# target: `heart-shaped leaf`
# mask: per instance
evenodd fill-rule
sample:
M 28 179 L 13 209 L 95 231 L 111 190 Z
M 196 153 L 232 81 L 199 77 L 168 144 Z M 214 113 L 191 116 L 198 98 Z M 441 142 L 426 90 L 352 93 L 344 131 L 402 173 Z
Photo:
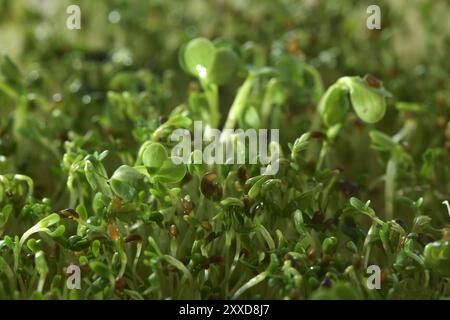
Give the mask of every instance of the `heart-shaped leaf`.
M 359 118 L 366 123 L 375 123 L 379 121 L 383 118 L 386 111 L 386 102 L 385 98 L 391 95 L 382 87 L 376 87 L 370 86 L 368 82 L 358 77 L 343 77 L 330 87 L 322 98 L 319 104 L 318 109 L 322 116 L 326 125 L 329 126 L 342 122 L 350 104 Z
M 440 240 L 427 244 L 424 250 L 424 254 L 425 262 L 426 266 L 435 272 L 440 274 L 445 277 L 450 277 L 450 267 L 449 269 L 450 261 L 450 242 L 447 240 Z
M 230 80 L 236 73 L 238 69 L 239 63 L 238 57 L 231 49 L 227 48 L 220 48 L 216 50 L 216 51 L 213 65 L 211 69 L 208 79 L 212 82 L 219 85 L 223 84 Z
M 343 121 L 344 118 L 350 107 L 350 103 L 347 92 L 343 86 L 339 82 L 331 86 L 326 92 L 320 101 L 318 108 L 319 113 L 321 114 L 324 121 L 327 126 L 332 126 Z
M 115 194 L 116 194 L 123 199 L 127 201 L 131 201 L 137 193 L 137 185 L 142 176 L 137 170 L 131 167 L 123 165 L 117 169 L 114 173 L 110 180 L 111 186 Z
M 366 84 L 363 80 L 358 77 L 354 77 L 350 78 L 344 78 L 348 80 L 345 81 L 349 90 L 351 103 L 355 111 L 359 118 L 365 122 L 370 123 L 375 123 L 381 120 L 384 116 L 386 109 L 386 103 L 385 98 L 379 90 L 373 88 Z
M 143 154 L 143 162 L 145 167 L 152 170 L 159 169 L 167 159 L 168 155 L 166 150 L 162 144 L 158 143 L 152 143 L 152 144 L 148 146 L 145 150 Z
M 184 64 L 188 71 L 192 74 L 200 78 L 206 78 L 211 70 L 215 58 L 216 50 L 212 42 L 205 38 L 197 38 L 192 40 L 188 43 L 184 49 Z
M 178 182 L 182 180 L 186 173 L 186 166 L 182 162 L 180 158 L 175 157 L 171 157 L 164 161 L 164 162 L 160 168 L 155 175 L 154 179 L 162 183 L 174 183 Z

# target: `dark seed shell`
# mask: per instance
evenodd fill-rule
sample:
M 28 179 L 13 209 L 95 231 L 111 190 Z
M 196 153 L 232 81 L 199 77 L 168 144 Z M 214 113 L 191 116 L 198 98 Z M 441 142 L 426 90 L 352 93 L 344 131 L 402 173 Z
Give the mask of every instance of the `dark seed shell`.
M 79 215 L 75 210 L 71 208 L 66 208 L 68 209 L 64 209 L 59 212 L 60 217 L 64 218 L 77 219 L 79 218 Z
M 364 78 L 364 79 L 370 87 L 377 88 L 381 88 L 383 87 L 383 83 L 382 81 L 378 79 L 374 76 L 370 74 L 366 74 Z
M 136 234 L 132 234 L 128 236 L 125 240 L 125 242 L 142 242 L 142 237 L 140 235 Z
M 201 191 L 203 195 L 207 198 L 211 200 L 216 201 L 220 200 L 222 197 L 223 190 L 218 181 L 218 175 L 214 172 L 207 172 L 203 177 L 201 181 Z
M 119 290 L 123 290 L 129 288 L 128 284 L 125 278 L 117 278 L 115 284 L 115 288 Z

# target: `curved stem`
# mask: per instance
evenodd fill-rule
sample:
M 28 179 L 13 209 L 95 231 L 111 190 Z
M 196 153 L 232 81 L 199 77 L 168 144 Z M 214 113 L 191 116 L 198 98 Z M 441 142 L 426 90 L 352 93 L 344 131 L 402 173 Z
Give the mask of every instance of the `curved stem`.
M 450 205 L 448 200 L 446 200 L 441 203 L 444 205 L 446 205 L 448 211 L 449 217 L 450 215 Z
M 278 82 L 277 79 L 273 78 L 271 79 L 270 79 L 266 86 L 266 90 L 263 99 L 261 107 L 261 123 L 266 126 L 269 125 L 269 117 L 274 108 L 278 108 L 280 106 L 275 99 L 274 95 L 276 91 Z
M 224 129 L 234 129 L 237 121 L 241 116 L 243 112 L 249 95 L 252 87 L 255 80 L 256 79 L 254 75 L 250 74 L 242 85 L 239 89 L 236 97 L 232 105 L 228 114 L 228 117 L 223 128 Z
M 252 287 L 258 284 L 263 281 L 267 277 L 268 273 L 267 271 L 264 271 L 251 279 L 238 289 L 232 297 L 231 299 L 233 300 L 237 299 L 240 295 Z

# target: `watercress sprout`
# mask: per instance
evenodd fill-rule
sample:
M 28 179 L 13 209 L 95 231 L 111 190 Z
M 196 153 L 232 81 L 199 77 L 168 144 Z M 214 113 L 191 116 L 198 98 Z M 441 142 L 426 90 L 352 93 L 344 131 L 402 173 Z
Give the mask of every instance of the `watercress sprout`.
M 52 237 L 58 237 L 62 235 L 65 230 L 65 226 L 61 225 L 57 226 L 54 230 L 48 228 L 54 225 L 56 225 L 60 220 L 58 213 L 54 213 L 42 219 L 36 224 L 32 227 L 23 233 L 23 234 L 18 242 L 16 241 L 15 249 L 14 253 L 15 257 L 14 262 L 14 270 L 17 271 L 19 265 L 19 261 L 21 249 L 26 240 L 32 235 L 39 232 L 44 232 Z
M 382 119 L 386 110 L 386 98 L 390 96 L 390 93 L 386 91 L 378 80 L 372 80 L 373 76 L 368 75 L 363 79 L 359 77 L 345 77 L 341 78 L 326 91 L 319 104 L 318 109 L 326 125 L 329 126 L 342 122 L 351 105 L 358 117 L 365 122 L 370 123 L 376 123 Z

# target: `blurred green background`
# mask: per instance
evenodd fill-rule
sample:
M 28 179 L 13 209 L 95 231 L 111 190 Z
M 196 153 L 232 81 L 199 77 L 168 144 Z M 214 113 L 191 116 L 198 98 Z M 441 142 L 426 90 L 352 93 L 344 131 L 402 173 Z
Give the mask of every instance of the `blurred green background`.
M 450 6 L 447 0 L 406 0 L 384 1 L 346 0 L 335 1 L 307 0 L 193 0 L 189 1 L 157 0 L 144 1 L 134 0 L 84 1 L 46 0 L 0 0 L 0 49 L 8 54 L 27 71 L 44 66 L 60 86 L 70 80 L 71 70 L 61 63 L 61 59 L 66 59 L 78 52 L 88 56 L 93 60 L 112 56 L 117 63 L 136 68 L 145 67 L 158 74 L 170 68 L 181 74 L 177 61 L 177 51 L 182 44 L 195 37 L 202 36 L 213 39 L 219 37 L 231 38 L 240 43 L 252 42 L 260 46 L 270 61 L 270 56 L 287 47 L 300 53 L 306 61 L 318 67 L 327 84 L 343 74 L 373 73 L 387 82 L 387 87 L 396 89 L 396 96 L 400 99 L 424 100 L 429 87 L 438 87 L 440 82 L 448 77 L 450 45 Z M 79 4 L 82 14 L 82 30 L 69 30 L 64 26 L 67 18 L 66 7 L 71 4 Z M 367 7 L 372 4 L 380 5 L 382 12 L 382 31 L 366 29 Z M 429 76 L 424 82 L 428 86 L 417 85 L 420 77 Z M 39 61 L 41 66 L 33 65 Z

